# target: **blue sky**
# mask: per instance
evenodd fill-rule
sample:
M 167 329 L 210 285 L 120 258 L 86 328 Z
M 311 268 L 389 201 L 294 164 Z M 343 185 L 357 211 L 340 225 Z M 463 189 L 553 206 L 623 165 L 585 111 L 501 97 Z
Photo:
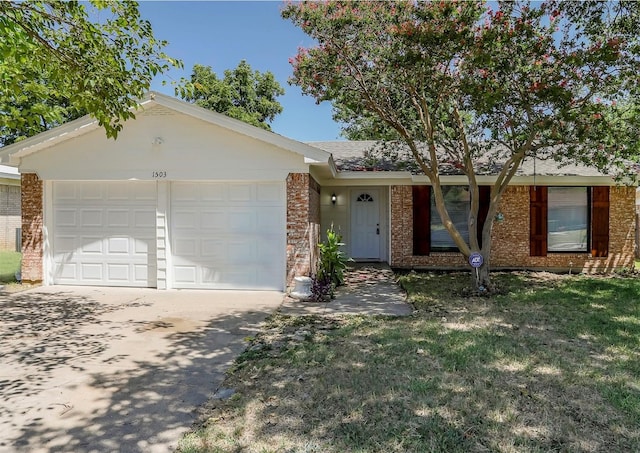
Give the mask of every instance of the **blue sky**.
M 292 72 L 288 59 L 296 54 L 298 47 L 309 47 L 313 45 L 312 40 L 299 29 L 279 16 L 283 3 L 279 1 L 144 1 L 139 4 L 142 17 L 150 21 L 156 38 L 170 41 L 165 53 L 184 62 L 184 69 L 172 71 L 155 79 L 151 90 L 174 96 L 174 90 L 170 84 L 163 86 L 162 81 L 179 81 L 181 77 L 188 78 L 195 63 L 211 66 L 220 77 L 226 69 L 235 68 L 242 59 L 246 60 L 254 70 L 271 71 L 285 90 L 285 95 L 279 98 L 284 110 L 271 125 L 274 132 L 300 141 L 341 140 L 339 125 L 332 120 L 331 107 L 327 102 L 317 106 L 313 98 L 302 95 L 300 89 L 286 83 Z

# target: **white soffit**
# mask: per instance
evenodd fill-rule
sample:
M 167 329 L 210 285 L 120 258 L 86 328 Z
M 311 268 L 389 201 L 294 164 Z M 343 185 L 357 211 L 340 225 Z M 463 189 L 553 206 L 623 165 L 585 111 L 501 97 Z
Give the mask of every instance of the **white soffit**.
M 331 177 L 325 172 L 320 173 L 320 183 L 324 185 L 361 185 L 365 184 L 378 185 L 407 185 L 430 184 L 429 178 L 423 175 L 415 175 L 405 171 L 346 171 L 339 172 Z M 557 176 L 514 176 L 509 185 L 516 185 L 567 186 L 611 186 L 617 184 L 610 176 Z M 442 185 L 468 185 L 468 178 L 463 175 L 440 175 Z M 496 180 L 496 176 L 477 176 L 478 185 L 493 185 Z

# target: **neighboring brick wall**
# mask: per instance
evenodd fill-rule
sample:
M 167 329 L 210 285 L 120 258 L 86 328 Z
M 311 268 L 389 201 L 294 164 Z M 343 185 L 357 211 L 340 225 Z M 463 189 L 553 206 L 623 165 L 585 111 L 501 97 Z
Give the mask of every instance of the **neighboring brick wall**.
M 590 253 L 550 253 L 545 257 L 532 257 L 529 253 L 529 186 L 511 186 L 504 193 L 498 210 L 504 214 L 504 222 L 493 224 L 492 235 L 491 268 L 566 269 L 571 268 L 577 271 L 589 272 L 605 272 L 617 268 L 633 266 L 635 243 L 635 187 L 611 187 L 610 192 L 609 253 L 607 257 L 593 258 Z M 458 253 L 432 253 L 428 256 L 412 256 L 413 242 L 412 193 L 411 186 L 393 186 L 391 190 L 391 216 L 392 222 L 391 265 L 404 268 L 419 267 L 448 268 L 468 267 L 466 260 Z
M 317 245 L 319 238 L 320 210 L 320 188 L 317 182 L 307 173 L 291 173 L 287 179 L 287 286 L 291 286 L 294 276 L 307 276 L 314 272 L 317 254 Z
M 16 232 L 21 226 L 21 189 L 19 185 L 10 185 L 0 184 L 0 250 L 16 251 Z
M 22 280 L 26 282 L 41 282 L 43 275 L 43 184 L 36 174 L 30 173 L 21 175 L 22 181 Z

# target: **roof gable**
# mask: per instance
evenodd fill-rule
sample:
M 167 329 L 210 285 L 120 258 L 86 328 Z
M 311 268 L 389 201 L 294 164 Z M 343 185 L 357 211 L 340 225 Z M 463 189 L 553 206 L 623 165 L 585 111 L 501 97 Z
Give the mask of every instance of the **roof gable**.
M 154 92 L 150 92 L 139 104 L 139 108 L 135 111 L 136 115 L 142 114 L 158 106 L 198 119 L 207 123 L 227 130 L 268 144 L 303 157 L 307 163 L 325 164 L 329 162 L 330 154 L 320 149 L 259 128 L 216 112 L 211 111 L 175 98 Z M 0 149 L 0 162 L 18 166 L 21 159 L 35 153 L 99 129 L 98 121 L 88 115 L 19 142 Z M 135 120 L 131 120 L 124 124 L 128 127 L 135 127 Z

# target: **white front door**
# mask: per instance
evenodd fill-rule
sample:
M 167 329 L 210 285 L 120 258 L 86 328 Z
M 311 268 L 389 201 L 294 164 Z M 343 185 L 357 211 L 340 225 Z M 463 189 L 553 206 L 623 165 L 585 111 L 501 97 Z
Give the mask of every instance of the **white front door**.
M 355 259 L 380 260 L 380 212 L 379 193 L 378 189 L 364 189 L 362 190 L 353 190 L 351 197 L 351 256 Z

